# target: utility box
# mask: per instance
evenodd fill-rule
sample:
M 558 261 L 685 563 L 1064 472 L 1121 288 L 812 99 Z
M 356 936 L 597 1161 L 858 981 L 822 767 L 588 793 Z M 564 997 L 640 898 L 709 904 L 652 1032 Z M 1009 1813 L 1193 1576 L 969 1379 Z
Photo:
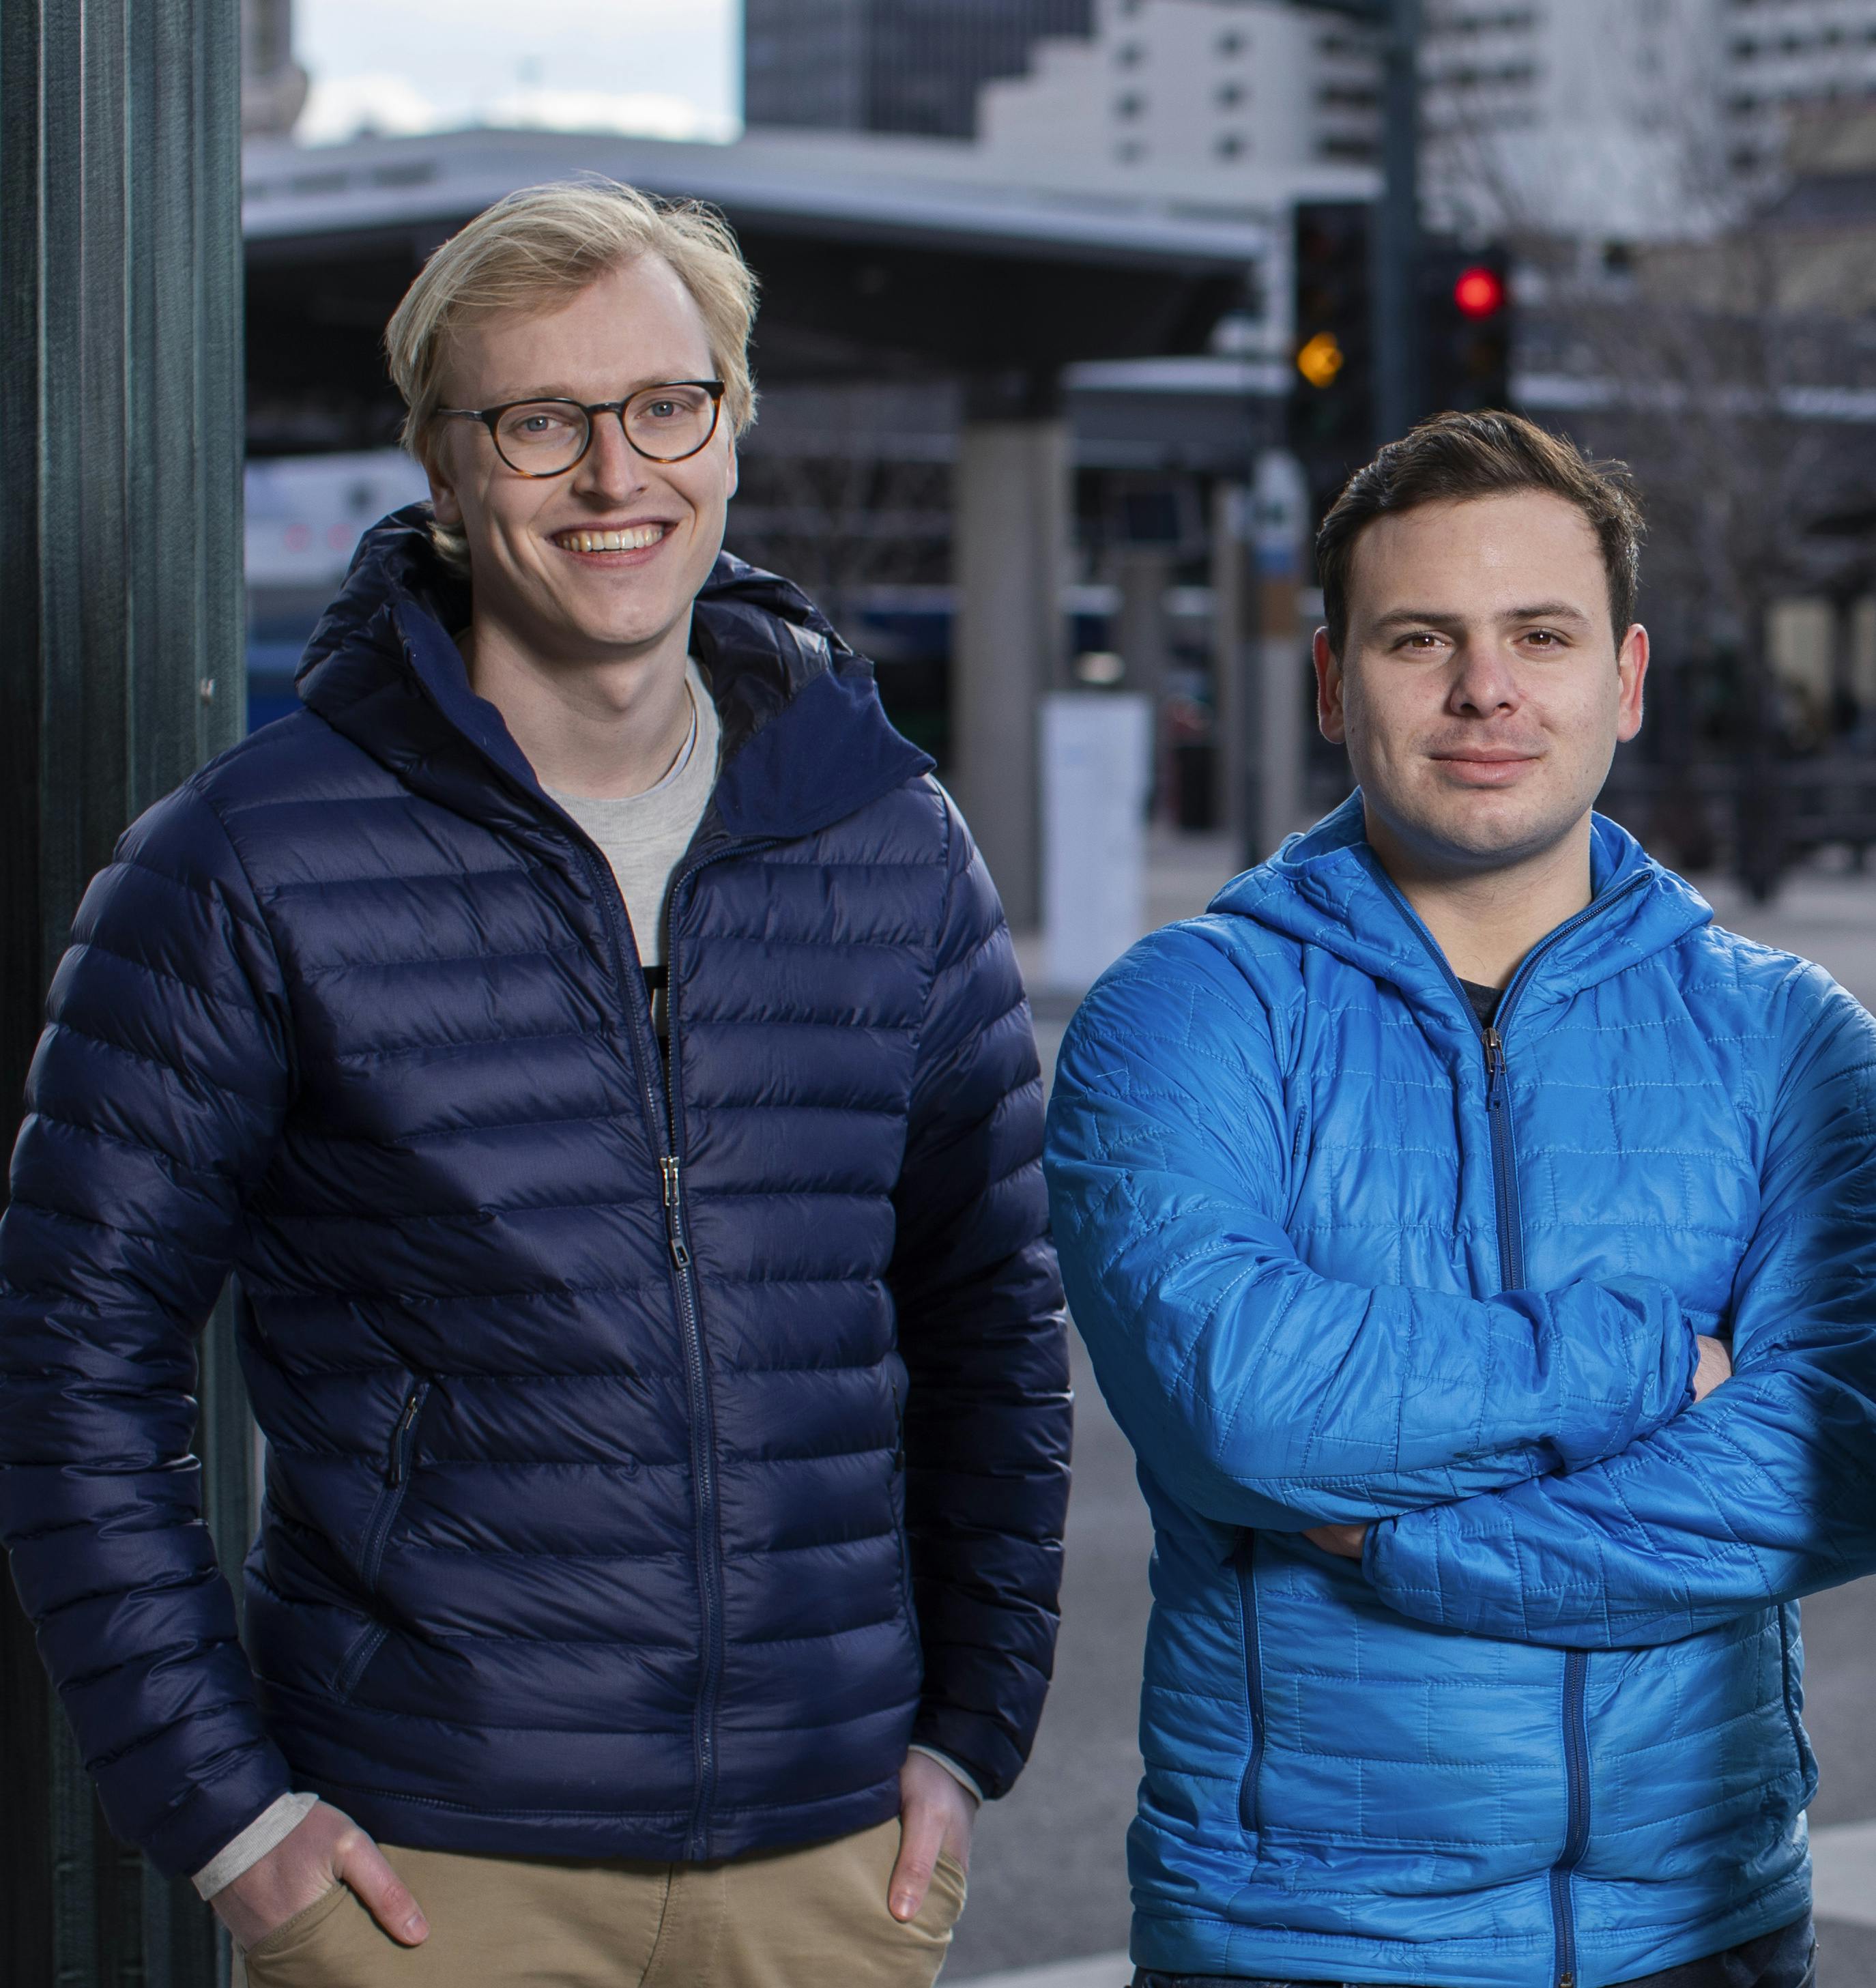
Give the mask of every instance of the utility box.
M 1041 731 L 1044 972 L 1048 986 L 1062 990 L 1083 990 L 1147 931 L 1147 804 L 1151 773 L 1152 712 L 1149 698 L 1134 693 L 1057 692 L 1043 699 Z

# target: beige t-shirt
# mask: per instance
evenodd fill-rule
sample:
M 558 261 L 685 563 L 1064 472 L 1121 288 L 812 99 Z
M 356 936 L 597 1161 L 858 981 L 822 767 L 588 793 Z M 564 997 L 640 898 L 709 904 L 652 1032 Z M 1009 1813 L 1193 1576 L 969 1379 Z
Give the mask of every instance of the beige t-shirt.
M 691 732 L 674 763 L 656 785 L 641 794 L 620 799 L 583 797 L 548 786 L 545 790 L 580 827 L 607 857 L 624 900 L 641 963 L 656 989 L 664 965 L 665 912 L 672 874 L 688 848 L 708 805 L 717 779 L 722 728 L 713 700 L 693 659 L 686 672 L 692 708 Z

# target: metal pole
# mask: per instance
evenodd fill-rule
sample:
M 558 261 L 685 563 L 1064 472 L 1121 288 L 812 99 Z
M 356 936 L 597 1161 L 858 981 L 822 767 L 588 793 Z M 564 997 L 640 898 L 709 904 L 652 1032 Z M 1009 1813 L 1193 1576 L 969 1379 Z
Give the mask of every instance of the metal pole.
M 83 888 L 129 820 L 245 729 L 241 501 L 242 397 L 239 201 L 240 45 L 238 0 L 4 0 L 0 19 L 0 587 L 8 610 L 0 686 L 0 1138 L 9 1148 L 45 995 Z M 187 1884 L 168 1882 L 110 1838 L 8 1581 L 0 1584 L 0 1980 L 64 1988 L 206 1988 L 226 1977 L 225 1946 Z M 248 1526 L 250 1462 L 225 1303 L 204 1337 L 200 1392 L 215 1425 L 202 1438 L 205 1506 L 225 1555 L 238 1560 Z
M 1383 190 L 1371 238 L 1377 445 L 1383 445 L 1404 434 L 1425 411 L 1416 286 L 1419 257 L 1419 53 L 1421 27 L 1421 0 L 1391 0 L 1383 28 Z

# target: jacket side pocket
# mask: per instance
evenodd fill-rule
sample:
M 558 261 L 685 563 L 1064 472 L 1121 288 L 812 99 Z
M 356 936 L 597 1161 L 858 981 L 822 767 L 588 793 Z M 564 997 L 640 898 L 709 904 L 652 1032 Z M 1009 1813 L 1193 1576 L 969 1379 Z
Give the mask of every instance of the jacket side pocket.
M 415 1451 L 418 1424 L 431 1385 L 428 1381 L 414 1381 L 406 1395 L 387 1449 L 381 1488 L 362 1538 L 357 1571 L 367 1602 L 376 1601 L 378 1579 L 390 1533 L 407 1490 Z M 352 1643 L 334 1676 L 333 1690 L 340 1703 L 348 1702 L 369 1665 L 389 1635 L 388 1625 L 376 1619 L 367 1625 Z
M 1238 1587 L 1249 1740 L 1247 1762 L 1239 1788 L 1239 1824 L 1246 1835 L 1255 1838 L 1258 1827 L 1258 1797 L 1265 1738 L 1265 1722 L 1259 1627 L 1254 1565 L 1256 1534 L 1249 1530 L 1242 1534 L 1233 1562 Z

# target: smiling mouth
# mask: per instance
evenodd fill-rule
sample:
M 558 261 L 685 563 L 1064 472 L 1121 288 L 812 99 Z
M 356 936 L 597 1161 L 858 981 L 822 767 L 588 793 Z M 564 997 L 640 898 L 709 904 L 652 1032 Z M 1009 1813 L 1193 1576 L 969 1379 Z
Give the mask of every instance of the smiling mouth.
M 653 522 L 638 526 L 601 530 L 574 529 L 553 534 L 553 542 L 563 549 L 583 553 L 634 551 L 645 549 L 660 542 L 672 529 L 667 522 Z

